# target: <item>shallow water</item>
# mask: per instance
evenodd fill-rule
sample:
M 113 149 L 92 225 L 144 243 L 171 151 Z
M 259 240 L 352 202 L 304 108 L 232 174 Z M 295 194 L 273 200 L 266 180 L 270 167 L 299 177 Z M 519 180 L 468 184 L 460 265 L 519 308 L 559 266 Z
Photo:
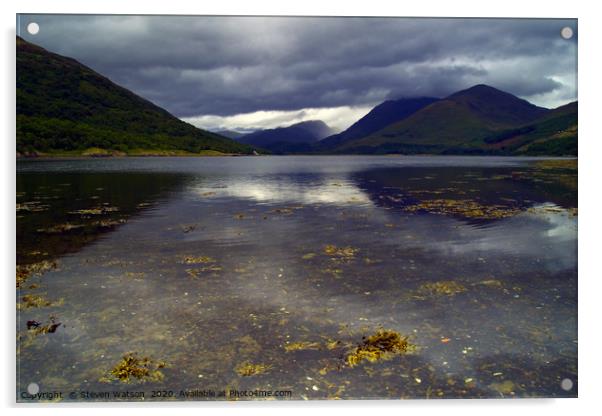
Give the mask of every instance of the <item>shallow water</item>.
M 171 399 L 184 400 L 181 391 L 264 390 L 291 391 L 292 399 L 355 398 L 549 397 L 577 395 L 577 170 L 572 161 L 495 157 L 315 157 L 161 158 L 23 161 L 17 163 L 17 264 L 57 263 L 30 277 L 17 289 L 18 400 L 29 401 L 22 394 L 33 381 L 44 391 L 70 392 L 83 392 L 144 391 L 149 401 L 156 390 L 174 391 Z M 407 335 L 415 350 L 349 368 L 344 357 L 381 327 Z M 162 380 L 122 382 L 105 378 L 128 351 L 166 362 Z M 454 281 L 462 289 L 456 293 L 437 293 L 425 289 L 431 283 Z M 241 377 L 236 370 L 243 363 L 265 364 L 265 372 Z M 35 334 L 26 322 L 60 323 L 55 332 Z M 23 296 L 39 296 L 51 305 L 26 306 Z M 574 384 L 568 392 L 560 387 L 565 378 Z

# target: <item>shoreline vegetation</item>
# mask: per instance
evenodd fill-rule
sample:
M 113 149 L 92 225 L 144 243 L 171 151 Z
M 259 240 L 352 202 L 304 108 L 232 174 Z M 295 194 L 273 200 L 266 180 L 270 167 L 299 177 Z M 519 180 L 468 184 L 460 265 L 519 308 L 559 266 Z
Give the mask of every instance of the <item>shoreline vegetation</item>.
M 203 150 L 197 153 L 190 152 L 182 150 L 141 149 L 133 149 L 127 152 L 122 151 L 98 148 L 90 148 L 85 150 L 61 151 L 55 151 L 41 152 L 35 151 L 23 153 L 17 152 L 16 159 L 44 159 L 67 158 L 109 158 L 132 157 L 214 157 L 237 156 L 245 156 L 248 154 L 231 153 L 227 153 L 214 150 Z

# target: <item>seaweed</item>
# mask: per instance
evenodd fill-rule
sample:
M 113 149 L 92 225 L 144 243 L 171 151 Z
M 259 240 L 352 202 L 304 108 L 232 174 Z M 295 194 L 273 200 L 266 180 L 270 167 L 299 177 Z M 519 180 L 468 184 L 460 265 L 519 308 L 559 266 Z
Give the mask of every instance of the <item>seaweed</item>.
M 500 393 L 502 396 L 507 395 L 514 395 L 515 393 L 516 388 L 515 384 L 511 381 L 510 380 L 506 380 L 501 382 L 496 382 L 489 385 L 490 388 Z
M 74 224 L 68 222 L 45 228 L 40 228 L 36 230 L 38 233 L 49 234 L 63 234 L 69 232 L 73 230 L 84 228 L 84 224 Z
M 186 256 L 182 261 L 182 263 L 187 264 L 199 264 L 214 263 L 215 261 L 216 260 L 208 256 Z
M 208 272 L 214 272 L 221 271 L 222 267 L 215 265 L 210 265 L 210 266 L 198 268 L 190 269 L 186 269 L 185 271 L 189 277 L 194 278 L 198 278 L 201 273 Z
M 419 287 L 418 292 L 422 294 L 430 295 L 435 296 L 453 296 L 459 293 L 465 292 L 467 290 L 465 286 L 457 282 L 453 281 L 439 281 L 437 282 L 431 282 L 423 284 Z
M 335 257 L 349 259 L 354 258 L 359 249 L 350 246 L 344 247 L 338 247 L 334 245 L 329 245 L 324 246 L 324 253 L 331 257 Z
M 91 223 L 91 225 L 100 228 L 111 228 L 118 225 L 123 224 L 127 221 L 124 219 L 120 219 L 112 220 L 104 219 L 106 220 L 101 220 L 94 222 Z
M 264 373 L 268 371 L 271 367 L 270 365 L 260 364 L 253 364 L 247 361 L 247 362 L 242 363 L 238 366 L 237 366 L 235 370 L 240 376 L 247 377 Z
M 34 320 L 28 320 L 27 323 L 27 327 L 28 329 L 35 328 L 39 327 L 41 325 L 40 322 L 38 322 Z
M 503 289 L 504 286 L 502 282 L 498 280 L 494 279 L 486 279 L 488 280 L 484 280 L 474 283 L 473 286 L 480 285 L 493 288 L 499 288 Z
M 166 363 L 162 361 L 157 361 L 147 356 L 139 357 L 137 352 L 129 352 L 123 356 L 121 361 L 111 370 L 107 376 L 101 378 L 99 381 L 104 382 L 109 382 L 117 380 L 123 383 L 130 383 L 135 380 L 140 382 L 155 381 L 159 381 L 163 380 L 164 376 L 160 370 L 166 367 Z
M 536 168 L 544 170 L 551 169 L 577 169 L 578 165 L 578 159 L 550 159 L 548 160 L 541 160 L 536 162 L 535 165 Z
M 62 305 L 63 301 L 62 299 L 52 302 L 41 296 L 28 294 L 29 295 L 25 295 L 21 298 L 22 302 L 17 304 L 17 309 L 39 308 L 43 307 L 58 306 Z
M 180 226 L 183 233 L 188 233 L 195 230 L 197 228 L 197 224 L 193 224 L 189 225 L 182 225 Z
M 19 288 L 33 275 L 41 275 L 46 272 L 57 268 L 57 262 L 44 260 L 40 262 L 24 265 L 16 265 L 16 287 Z
M 518 214 L 522 211 L 515 207 L 499 205 L 485 205 L 473 200 L 467 199 L 462 200 L 448 199 L 433 199 L 431 200 L 424 200 L 416 204 L 405 206 L 404 210 L 408 212 L 415 212 L 424 211 L 432 214 L 443 215 L 457 215 L 466 218 L 486 220 L 508 218 Z
M 50 317 L 49 321 L 44 325 L 37 321 L 31 320 L 27 321 L 27 329 L 35 335 L 53 333 L 55 333 L 59 326 L 63 324 L 60 322 L 56 322 L 56 317 Z
M 363 337 L 363 342 L 357 346 L 354 350 L 347 355 L 345 359 L 346 363 L 349 367 L 353 367 L 365 360 L 372 362 L 388 357 L 395 354 L 404 354 L 416 347 L 408 341 L 409 336 L 402 336 L 397 332 L 390 330 L 379 329 L 375 334 L 368 337 Z
M 125 277 L 128 278 L 136 280 L 143 280 L 146 274 L 143 272 L 125 272 Z
M 318 342 L 300 341 L 298 342 L 294 342 L 286 344 L 284 346 L 285 351 L 288 352 L 302 350 L 317 350 L 321 349 L 321 344 Z

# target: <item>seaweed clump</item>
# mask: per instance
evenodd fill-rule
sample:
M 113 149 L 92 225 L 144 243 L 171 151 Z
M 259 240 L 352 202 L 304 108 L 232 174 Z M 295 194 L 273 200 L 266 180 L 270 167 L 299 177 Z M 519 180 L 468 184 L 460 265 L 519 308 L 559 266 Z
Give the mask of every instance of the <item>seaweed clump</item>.
M 576 170 L 578 166 L 578 162 L 577 159 L 556 159 L 552 160 L 543 160 L 535 162 L 535 167 L 539 169 L 572 169 Z
M 216 260 L 208 256 L 186 256 L 182 261 L 182 263 L 187 264 L 201 264 L 212 263 Z
M 34 295 L 28 294 L 21 298 L 22 302 L 17 304 L 17 309 L 22 310 L 20 309 L 37 308 L 55 306 L 61 306 L 63 302 L 62 298 L 58 301 L 52 302 L 41 296 Z
M 122 359 L 110 372 L 108 377 L 101 378 L 100 382 L 110 382 L 115 379 L 124 383 L 129 383 L 135 380 L 143 382 L 152 381 L 159 381 L 163 380 L 164 376 L 160 370 L 167 365 L 162 361 L 156 361 L 147 356 L 143 357 L 139 357 L 137 353 L 134 352 L 125 354 Z
M 34 275 L 41 275 L 46 272 L 57 268 L 57 264 L 56 261 L 49 261 L 45 260 L 40 262 L 24 265 L 16 265 L 16 287 L 18 288 L 22 286 L 28 278 Z
M 344 247 L 338 247 L 334 245 L 326 245 L 324 248 L 324 253 L 329 256 L 333 257 L 337 257 L 349 259 L 353 258 L 359 250 L 350 246 Z
M 75 224 L 67 222 L 68 223 L 64 223 L 45 228 L 40 228 L 36 230 L 38 233 L 51 234 L 62 234 L 66 233 L 83 228 L 84 228 L 84 224 Z
M 463 200 L 445 199 L 422 200 L 419 204 L 406 206 L 404 210 L 410 212 L 425 211 L 432 214 L 445 215 L 457 215 L 465 218 L 485 220 L 500 219 L 511 217 L 516 215 L 522 211 L 514 207 L 498 205 L 484 205 L 476 201 L 468 199 Z
M 408 336 L 403 336 L 394 331 L 381 329 L 374 334 L 368 337 L 363 337 L 363 342 L 354 349 L 346 358 L 346 362 L 349 367 L 353 367 L 365 360 L 370 362 L 374 362 L 387 357 L 393 354 L 404 354 L 415 347 L 408 340 Z
M 303 350 L 318 350 L 321 348 L 321 344 L 318 342 L 300 341 L 298 342 L 294 342 L 284 345 L 284 348 L 286 352 L 296 351 Z
M 269 370 L 271 366 L 263 364 L 253 364 L 249 362 L 245 362 L 236 367 L 236 372 L 241 376 L 246 377 L 260 374 L 265 372 Z
M 440 281 L 434 282 L 426 283 L 420 286 L 419 291 L 420 293 L 425 294 L 437 296 L 452 296 L 467 291 L 466 287 L 461 284 L 454 281 Z
M 47 324 L 43 325 L 39 321 L 31 320 L 27 321 L 27 329 L 35 335 L 53 333 L 55 333 L 59 326 L 63 325 L 61 322 L 57 322 L 55 317 L 51 317 Z

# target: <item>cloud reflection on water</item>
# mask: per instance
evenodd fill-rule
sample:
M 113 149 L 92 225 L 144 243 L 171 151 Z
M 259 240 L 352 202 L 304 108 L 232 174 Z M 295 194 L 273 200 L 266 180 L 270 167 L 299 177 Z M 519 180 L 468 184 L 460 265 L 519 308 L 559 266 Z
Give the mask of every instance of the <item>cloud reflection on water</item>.
M 315 204 L 328 204 L 340 206 L 355 205 L 373 205 L 368 195 L 353 183 L 344 177 L 335 177 L 330 179 L 326 178 L 321 178 L 317 180 L 298 182 L 282 178 L 276 179 L 259 178 L 253 179 L 241 179 L 237 181 L 229 181 L 227 186 L 222 188 L 215 188 L 199 187 L 194 190 L 202 197 L 212 196 L 220 198 L 235 198 L 251 200 L 261 204 L 286 204 L 293 203 L 310 205 Z

